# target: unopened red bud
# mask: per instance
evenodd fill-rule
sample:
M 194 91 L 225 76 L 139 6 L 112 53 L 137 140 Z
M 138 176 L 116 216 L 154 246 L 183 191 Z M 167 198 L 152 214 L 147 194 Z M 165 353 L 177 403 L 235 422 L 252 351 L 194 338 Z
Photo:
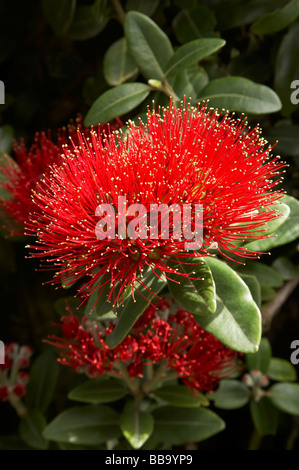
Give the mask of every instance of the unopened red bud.
M 29 381 L 29 375 L 28 373 L 24 371 L 20 371 L 18 375 L 18 383 L 25 384 Z
M 254 384 L 254 382 L 252 376 L 249 374 L 245 374 L 244 376 L 243 374 L 242 380 L 248 387 L 252 387 Z
M 13 391 L 13 392 L 16 396 L 21 397 L 25 395 L 26 390 L 24 385 L 23 384 L 17 383 L 14 387 L 12 391 Z
M 0 401 L 4 401 L 3 402 L 7 401 L 9 393 L 8 387 L 5 384 L 4 386 L 0 386 Z

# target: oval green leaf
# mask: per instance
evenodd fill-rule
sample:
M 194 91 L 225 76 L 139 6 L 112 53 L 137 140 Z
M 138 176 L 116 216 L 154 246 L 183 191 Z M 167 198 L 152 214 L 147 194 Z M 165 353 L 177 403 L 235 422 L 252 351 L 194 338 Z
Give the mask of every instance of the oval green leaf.
M 281 109 L 281 103 L 277 94 L 270 88 L 264 85 L 255 83 L 247 78 L 241 77 L 220 77 L 209 82 L 209 83 L 201 92 L 200 100 L 209 100 L 209 105 L 213 107 L 233 111 L 256 114 L 264 114 L 276 112 Z
M 43 436 L 47 439 L 59 442 L 67 442 L 73 444 L 85 444 L 90 446 L 97 445 L 112 439 L 118 438 L 121 434 L 119 423 L 119 415 L 113 410 L 103 405 L 85 405 L 87 406 L 74 407 L 67 409 L 60 414 L 44 428 Z
M 92 105 L 87 114 L 84 121 L 85 126 L 89 126 L 96 125 L 100 123 L 102 124 L 110 121 L 115 118 L 127 113 L 133 109 L 146 99 L 150 92 L 150 88 L 148 85 L 141 83 L 125 83 L 108 90 L 98 97 Z
M 104 56 L 103 63 L 103 70 L 104 76 L 108 84 L 112 86 L 120 85 L 130 79 L 138 73 L 138 70 L 135 64 L 128 51 L 127 44 L 125 38 L 121 38 L 113 43 L 107 50 Z
M 203 67 L 199 67 L 195 66 L 187 69 L 178 74 L 175 78 L 173 85 L 173 89 L 176 95 L 182 100 L 186 97 L 191 98 L 195 102 L 200 93 L 201 90 L 206 86 L 209 81 L 209 77 L 207 73 Z
M 129 51 L 133 59 L 141 72 L 146 79 L 152 79 L 163 80 L 165 67 L 170 58 L 173 53 L 172 45 L 168 37 L 159 27 L 156 23 L 147 16 L 136 11 L 131 11 L 126 14 L 126 17 L 124 27 L 125 37 L 127 41 Z
M 186 387 L 182 385 L 172 385 L 170 386 L 165 386 L 151 393 L 154 397 L 165 402 L 170 405 L 175 406 L 183 407 L 192 408 L 200 406 L 209 406 L 209 401 L 206 396 L 201 393 L 197 393 L 196 395 L 190 390 Z
M 285 280 L 290 280 L 298 276 L 298 271 L 296 266 L 288 257 L 284 256 L 280 256 L 276 258 L 272 264 L 272 267 L 280 274 L 284 281 Z
M 124 397 L 127 393 L 127 391 L 123 384 L 118 380 L 99 378 L 100 379 L 95 379 L 89 380 L 78 386 L 69 392 L 68 397 L 70 399 L 76 401 L 94 404 L 114 402 Z
M 297 380 L 297 375 L 296 368 L 288 361 L 284 359 L 278 358 L 271 358 L 267 372 L 267 376 L 272 380 L 279 381 L 285 381 L 292 382 Z
M 19 427 L 19 432 L 22 439 L 26 444 L 35 449 L 41 450 L 45 450 L 47 447 L 47 441 L 42 435 L 43 430 L 46 425 L 46 420 L 43 414 L 38 411 L 29 410 L 21 420 Z
M 160 0 L 142 0 L 142 2 L 139 0 L 127 0 L 126 5 L 126 10 L 129 11 L 133 10 L 134 11 L 138 11 L 145 14 L 145 15 L 150 16 L 154 13 L 158 6 L 160 2 Z
M 269 238 L 259 240 L 251 242 L 246 245 L 246 249 L 247 248 L 254 251 L 266 252 L 276 247 L 285 245 L 294 241 L 299 238 L 299 202 L 296 198 L 287 195 L 280 200 L 289 207 L 290 211 L 288 216 L 284 222 L 275 230 L 275 235 Z
M 245 265 L 239 265 L 237 268 L 238 274 L 249 274 L 255 276 L 259 282 L 261 286 L 281 287 L 283 283 L 283 279 L 277 271 L 272 267 L 258 261 L 253 261 L 249 260 Z
M 274 384 L 269 390 L 269 398 L 274 406 L 275 406 L 282 411 L 291 414 L 298 416 L 299 414 L 299 383 L 294 383 L 280 382 L 282 383 Z
M 204 5 L 196 4 L 188 11 L 187 9 L 186 2 L 183 3 L 185 4 L 179 12 L 174 19 L 172 24 L 175 36 L 179 42 L 183 44 L 201 37 L 206 35 L 213 30 L 217 22 L 215 17 L 212 11 Z
M 120 418 L 120 426 L 123 434 L 128 441 L 134 449 L 139 449 L 148 439 L 151 435 L 153 431 L 154 427 L 154 420 L 151 414 L 147 412 L 135 409 L 134 408 L 134 404 L 130 404 L 125 409 Z
M 165 76 L 168 78 L 175 75 L 190 66 L 208 56 L 209 56 L 217 51 L 225 45 L 225 40 L 217 38 L 202 38 L 187 43 L 179 47 L 174 53 L 168 62 L 166 66 Z
M 261 314 L 259 309 L 253 299 L 248 287 L 235 271 L 224 262 L 213 258 L 208 257 L 205 261 L 211 270 L 216 286 L 216 297 L 217 303 L 216 314 L 209 316 L 197 315 L 193 317 L 204 329 L 212 334 L 223 343 L 232 349 L 245 353 L 257 352 L 261 337 Z
M 179 274 L 169 274 L 168 287 L 175 300 L 185 309 L 194 315 L 210 315 L 215 313 L 216 309 L 216 303 L 215 286 L 211 272 L 208 266 L 202 258 L 197 258 L 187 261 L 195 264 L 186 265 L 180 263 L 170 266 L 179 272 L 185 275 L 192 273 L 191 275 L 192 279 Z
M 242 382 L 237 380 L 225 379 L 220 382 L 218 389 L 209 396 L 213 401 L 216 407 L 222 409 L 235 409 L 240 408 L 244 406 L 249 402 L 250 398 L 250 393 L 248 387 Z
M 89 5 L 77 6 L 74 17 L 71 25 L 68 31 L 68 35 L 72 38 L 70 39 L 81 41 L 89 39 L 98 35 L 105 27 L 109 19 L 106 14 L 105 7 L 105 2 L 102 0 L 95 0 L 93 4 Z
M 204 408 L 182 408 L 167 406 L 154 410 L 153 415 L 155 422 L 153 437 L 158 441 L 175 445 L 180 445 L 192 442 L 200 442 L 224 430 L 225 426 L 224 422 L 216 413 Z
M 42 3 L 43 12 L 48 22 L 56 35 L 61 35 L 65 34 L 68 30 L 72 22 L 74 15 L 76 7 L 76 0 L 43 0 Z
M 273 34 L 285 28 L 295 21 L 299 14 L 299 0 L 291 0 L 282 8 L 274 10 L 266 15 L 259 18 L 251 25 L 251 31 L 256 34 Z
M 250 405 L 250 411 L 253 422 L 260 436 L 269 435 L 275 435 L 277 430 L 278 422 L 278 411 L 272 404 L 267 397 L 263 397 L 258 401 L 251 400 Z

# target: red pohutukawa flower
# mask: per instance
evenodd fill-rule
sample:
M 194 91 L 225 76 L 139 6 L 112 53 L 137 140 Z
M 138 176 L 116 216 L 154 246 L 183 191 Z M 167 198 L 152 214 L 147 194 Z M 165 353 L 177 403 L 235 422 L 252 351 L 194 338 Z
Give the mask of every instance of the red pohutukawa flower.
M 213 336 L 202 329 L 195 321 L 192 315 L 181 308 L 174 314 L 169 314 L 164 310 L 164 319 L 160 309 L 162 305 L 160 300 L 156 308 L 150 305 L 136 323 L 126 338 L 115 349 L 109 349 L 105 342 L 106 336 L 114 330 L 113 320 L 107 325 L 92 321 L 85 317 L 79 322 L 78 318 L 69 310 L 68 315 L 61 318 L 61 327 L 62 337 L 53 335 L 48 338 L 47 342 L 57 347 L 59 351 L 59 362 L 74 369 L 77 373 L 84 373 L 92 379 L 106 374 L 120 375 L 119 363 L 125 364 L 129 377 L 144 378 L 145 366 L 150 365 L 160 367 L 164 363 L 164 376 L 173 370 L 185 385 L 199 391 L 210 391 L 216 387 L 221 379 L 232 375 L 237 371 L 239 354 L 225 346 Z M 166 299 L 162 299 L 164 306 Z
M 183 228 L 175 237 L 175 211 L 168 221 L 161 212 L 157 223 L 162 225 L 169 222 L 169 235 L 161 232 L 156 236 L 152 237 L 150 216 L 153 206 L 182 207 L 187 204 L 190 208 L 190 233 L 196 233 L 193 218 L 196 205 L 201 205 L 203 218 L 201 249 L 196 252 L 196 256 L 208 255 L 209 247 L 217 247 L 220 252 L 230 252 L 252 258 L 258 255 L 238 246 L 240 241 L 263 238 L 263 227 L 266 222 L 276 217 L 276 211 L 268 208 L 277 202 L 283 194 L 276 189 L 283 166 L 278 157 L 271 157 L 271 149 L 261 137 L 259 128 L 249 129 L 244 119 L 235 119 L 227 113 L 223 115 L 205 105 L 196 109 L 188 105 L 176 110 L 172 102 L 168 108 L 148 111 L 147 124 L 141 123 L 137 126 L 129 122 L 128 134 L 112 133 L 103 141 L 97 132 L 92 132 L 88 139 L 78 132 L 78 145 L 65 147 L 61 165 L 53 165 L 51 171 L 45 177 L 41 186 L 36 186 L 33 196 L 36 210 L 32 212 L 26 233 L 37 238 L 34 257 L 46 258 L 56 271 L 55 282 L 59 283 L 68 276 L 70 284 L 89 275 L 89 279 L 79 292 L 87 296 L 100 286 L 111 285 L 110 297 L 116 305 L 127 287 L 141 284 L 145 268 L 153 269 L 157 275 L 173 272 L 171 261 L 181 256 L 182 263 L 195 256 L 194 250 L 186 250 Z M 119 203 L 120 199 L 129 208 L 125 222 L 124 212 Z M 97 236 L 96 228 L 102 235 L 104 224 L 106 228 L 106 238 Z M 131 220 L 137 210 L 139 219 Z M 140 206 L 146 210 L 143 214 L 140 210 Z M 138 229 L 136 220 L 140 222 Z
M 13 236 L 24 235 L 24 225 L 29 213 L 33 210 L 37 211 L 37 207 L 33 202 L 31 196 L 31 190 L 35 187 L 37 183 L 41 184 L 41 178 L 43 175 L 53 163 L 59 164 L 61 161 L 61 155 L 63 152 L 63 146 L 71 140 L 78 144 L 77 135 L 78 128 L 85 135 L 89 134 L 91 128 L 84 128 L 82 117 L 78 117 L 75 121 L 71 121 L 67 127 L 59 129 L 57 133 L 56 142 L 54 142 L 50 132 L 36 132 L 33 144 L 28 150 L 23 139 L 19 143 L 15 142 L 13 150 L 15 159 L 5 156 L 0 169 L 0 173 L 2 177 L 0 183 L 1 188 L 7 193 L 6 197 L 0 199 L 0 207 L 4 210 L 6 221 L 5 229 Z M 109 127 L 105 125 L 99 127 L 99 136 Z M 116 121 L 110 125 L 115 129 L 120 127 L 119 121 Z

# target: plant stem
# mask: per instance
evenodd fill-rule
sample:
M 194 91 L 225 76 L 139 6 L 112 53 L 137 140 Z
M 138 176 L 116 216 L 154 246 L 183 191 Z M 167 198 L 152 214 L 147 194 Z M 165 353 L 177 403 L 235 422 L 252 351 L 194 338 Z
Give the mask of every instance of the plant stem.
M 121 371 L 121 376 L 122 378 L 128 386 L 131 392 L 135 395 L 140 391 L 139 387 L 136 383 L 129 375 L 126 367 L 122 362 L 118 361 L 117 360 L 114 364 L 114 366 L 120 373 Z
M 279 310 L 296 287 L 299 282 L 299 278 L 294 278 L 289 281 L 280 288 L 277 293 L 273 300 L 266 304 L 262 311 L 263 324 L 264 328 L 269 329 L 274 316 Z
M 125 15 L 126 15 L 124 10 L 119 0 L 111 0 L 113 1 L 113 5 L 116 13 L 117 19 L 123 26 L 125 19 Z
M 143 387 L 143 389 L 144 393 L 148 393 L 154 388 L 156 384 L 162 380 L 163 380 L 163 376 L 165 372 L 167 367 L 168 361 L 167 359 L 161 361 L 160 365 L 153 376 L 152 377 L 148 382 L 147 381 Z
M 146 376 L 148 380 L 151 380 L 153 376 L 153 365 L 152 363 L 145 365 L 146 372 Z
M 12 394 L 10 396 L 9 394 L 8 400 L 17 413 L 19 417 L 23 418 L 22 417 L 27 413 L 27 409 L 26 408 L 18 397 Z

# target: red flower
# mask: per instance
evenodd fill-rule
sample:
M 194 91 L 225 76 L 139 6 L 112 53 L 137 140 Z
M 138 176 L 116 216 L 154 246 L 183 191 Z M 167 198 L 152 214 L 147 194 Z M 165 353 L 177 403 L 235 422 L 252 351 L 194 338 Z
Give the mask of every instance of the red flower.
M 196 323 L 191 314 L 181 309 L 164 320 L 160 316 L 161 311 L 150 305 L 134 326 L 128 336 L 114 349 L 109 349 L 105 342 L 105 337 L 115 328 L 112 321 L 106 326 L 83 318 L 80 324 L 72 312 L 61 319 L 61 325 L 62 337 L 51 335 L 47 342 L 57 347 L 60 352 L 59 362 L 72 368 L 77 372 L 82 372 L 91 377 L 98 377 L 107 373 L 119 375 L 119 361 L 126 366 L 129 376 L 143 378 L 145 366 L 150 364 L 159 366 L 162 360 L 165 365 L 165 374 L 173 369 L 186 386 L 198 391 L 210 391 L 216 387 L 220 379 L 227 377 L 236 371 L 236 360 L 239 354 L 225 346 L 209 333 L 205 331 Z M 77 325 L 72 330 L 72 337 L 66 331 L 65 325 Z
M 33 350 L 31 347 L 26 345 L 22 346 L 16 343 L 10 343 L 5 345 L 5 353 L 4 364 L 0 364 L 0 401 L 7 401 L 11 394 L 20 397 L 24 396 L 26 392 L 26 385 L 29 379 L 29 375 L 26 371 L 22 370 L 29 367 L 31 357 Z
M 206 105 L 197 110 L 188 106 L 177 111 L 172 104 L 159 114 L 154 111 L 148 113 L 148 122 L 137 127 L 129 124 L 129 133 L 125 136 L 111 134 L 103 143 L 100 135 L 94 132 L 88 140 L 79 133 L 79 145 L 65 148 L 61 166 L 53 165 L 51 170 L 43 180 L 43 186 L 36 186 L 33 196 L 36 210 L 31 214 L 26 233 L 38 238 L 33 257 L 44 258 L 51 263 L 56 272 L 54 282 L 60 283 L 67 275 L 71 284 L 87 275 L 90 279 L 79 292 L 86 297 L 100 286 L 111 285 L 110 298 L 117 304 L 125 288 L 142 282 L 143 272 L 148 267 L 164 274 L 173 272 L 171 261 L 175 257 L 181 257 L 183 262 L 189 257 L 208 255 L 209 248 L 213 247 L 249 257 L 258 256 L 237 245 L 248 236 L 252 239 L 263 238 L 263 225 L 277 216 L 275 210 L 259 211 L 276 203 L 283 194 L 273 190 L 279 182 L 277 175 L 281 173 L 283 165 L 277 157 L 270 157 L 271 148 L 266 146 L 258 128 L 250 130 L 244 120 L 234 119 L 227 114 L 221 117 L 216 110 L 207 110 Z M 168 206 L 188 204 L 192 207 L 201 203 L 203 207 L 203 242 L 201 252 L 185 251 L 185 239 L 174 237 L 174 217 L 170 221 L 170 235 L 165 238 L 161 234 L 156 238 L 149 236 L 149 217 L 151 204 L 163 204 Z M 121 195 L 128 205 L 140 204 L 146 209 L 147 237 L 134 238 L 130 236 L 98 239 L 94 229 L 99 221 L 96 211 L 99 204 L 110 204 L 115 212 L 115 228 L 118 234 L 123 227 L 118 203 Z M 127 231 L 131 220 L 127 221 Z
M 31 190 L 35 187 L 37 183 L 41 184 L 41 178 L 51 165 L 55 163 L 60 164 L 64 145 L 70 140 L 77 143 L 77 128 L 85 135 L 89 135 L 90 128 L 84 128 L 82 119 L 80 116 L 75 122 L 71 121 L 67 127 L 59 129 L 57 133 L 57 143 L 53 142 L 50 132 L 36 132 L 33 144 L 28 151 L 23 139 L 14 145 L 14 152 L 15 160 L 4 156 L 4 164 L 0 169 L 2 176 L 1 187 L 7 194 L 7 198 L 0 198 L 0 204 L 6 216 L 6 225 L 3 227 L 13 236 L 23 235 L 24 231 L 24 225 L 30 212 L 37 209 L 31 198 Z M 120 127 L 119 120 L 112 124 L 112 128 L 116 128 Z M 101 126 L 100 131 L 102 132 L 109 128 L 106 126 Z

